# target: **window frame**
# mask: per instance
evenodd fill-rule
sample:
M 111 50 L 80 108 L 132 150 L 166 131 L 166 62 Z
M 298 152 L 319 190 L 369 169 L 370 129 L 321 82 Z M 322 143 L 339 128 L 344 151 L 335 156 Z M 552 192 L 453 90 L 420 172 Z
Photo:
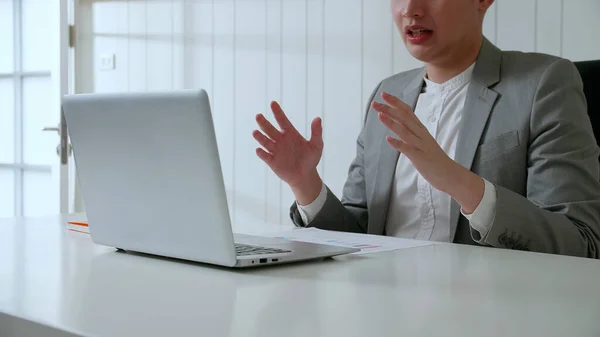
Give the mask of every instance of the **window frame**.
M 0 170 L 14 173 L 14 205 L 13 216 L 19 217 L 24 215 L 24 177 L 26 172 L 35 172 L 52 174 L 52 165 L 34 165 L 25 163 L 23 145 L 24 141 L 23 118 L 23 83 L 26 78 L 40 77 L 47 78 L 51 77 L 51 70 L 27 71 L 23 71 L 22 65 L 23 61 L 22 38 L 23 34 L 22 17 L 23 13 L 22 8 L 22 0 L 12 0 L 13 4 L 12 10 L 13 20 L 13 67 L 12 72 L 6 73 L 0 73 L 0 79 L 12 79 L 13 87 L 13 97 L 14 137 L 13 141 L 14 151 L 13 162 L 9 163 L 0 162 Z

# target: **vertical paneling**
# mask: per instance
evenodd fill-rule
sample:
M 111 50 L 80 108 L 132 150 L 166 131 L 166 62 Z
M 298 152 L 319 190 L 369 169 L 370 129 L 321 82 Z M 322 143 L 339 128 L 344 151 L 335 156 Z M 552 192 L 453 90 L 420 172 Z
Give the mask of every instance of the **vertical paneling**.
M 281 13 L 282 27 L 282 94 L 281 101 L 283 109 L 292 123 L 297 128 L 299 132 L 306 136 L 307 124 L 307 41 L 307 14 L 306 1 L 294 0 L 283 0 Z M 287 184 L 283 183 L 281 191 L 282 209 L 281 214 L 283 218 L 288 218 L 290 204 L 294 199 L 293 193 Z
M 276 125 L 269 107 L 270 101 L 280 101 L 282 90 L 281 75 L 282 63 L 282 20 L 281 13 L 283 0 L 266 0 L 266 56 L 266 97 L 262 111 L 266 118 Z M 271 229 L 281 224 L 282 216 L 282 201 L 281 197 L 282 183 L 280 179 L 270 169 L 265 163 L 264 168 L 266 175 L 265 203 L 266 223 Z M 257 147 L 260 145 L 252 140 L 253 144 Z
M 129 91 L 129 78 L 128 65 L 130 64 L 129 57 L 129 41 L 125 38 L 127 35 L 129 23 L 129 8 L 127 2 L 114 2 L 114 13 L 112 21 L 115 28 L 113 39 L 114 38 L 115 70 L 107 72 L 113 76 L 112 80 L 114 84 L 112 89 L 115 91 Z
M 483 24 L 483 34 L 487 39 L 493 43 L 496 43 L 497 37 L 496 31 L 497 15 L 497 10 L 496 12 L 497 6 L 495 1 L 490 7 L 486 13 Z
M 146 47 L 146 10 L 147 6 L 146 1 L 127 1 L 128 9 L 128 46 L 129 62 L 127 67 L 129 91 L 141 91 L 145 90 L 147 86 L 146 65 L 147 54 Z
M 251 135 L 255 127 L 255 114 L 263 110 L 266 96 L 265 59 L 265 53 L 266 39 L 264 35 L 266 27 L 266 0 L 236 0 L 235 5 L 235 20 L 236 24 L 235 33 L 235 93 L 233 97 L 236 101 L 234 126 L 235 142 L 234 146 L 235 160 L 234 172 L 235 176 L 235 217 L 237 225 L 242 224 L 246 226 L 263 225 L 265 221 L 265 193 L 266 183 L 264 171 L 264 164 L 255 154 L 255 145 Z
M 378 84 L 385 78 L 389 76 L 393 73 L 392 65 L 393 61 L 393 46 L 390 42 L 394 35 L 400 35 L 397 31 L 389 29 L 393 24 L 389 1 L 379 1 L 373 2 L 367 1 L 363 1 L 363 18 L 362 22 L 363 46 L 362 50 L 363 56 L 363 76 L 361 98 L 361 123 L 364 119 L 366 102 L 369 97 Z
M 496 2 L 499 20 L 496 24 L 497 30 L 497 38 L 496 45 L 500 48 L 504 50 L 535 51 L 535 39 L 536 22 L 535 17 L 536 11 L 535 0 L 503 0 Z
M 536 0 L 536 25 L 536 52 L 545 53 L 560 56 L 561 54 L 561 19 L 562 21 L 561 13 L 562 9 L 561 4 L 562 0 Z
M 95 56 L 93 25 L 94 21 L 92 3 L 83 1 L 78 6 L 78 10 L 77 23 L 78 27 L 77 38 L 77 45 L 78 47 L 76 56 L 77 70 L 75 74 L 78 92 L 83 93 L 88 93 L 96 91 L 95 84 L 96 68 L 94 68 L 95 62 Z
M 362 28 L 361 23 L 362 10 L 361 1 L 355 0 L 326 0 L 325 5 L 325 86 L 324 139 L 325 143 L 324 158 L 324 180 L 335 194 L 341 197 L 343 186 L 347 177 L 348 167 L 356 152 L 355 141 L 362 124 L 360 120 L 362 95 L 361 73 L 361 62 L 362 54 L 360 37 Z
M 600 20 L 597 19 L 600 12 L 600 1 L 596 0 L 580 0 L 576 1 L 570 0 L 563 0 L 563 30 L 562 35 L 563 39 L 562 46 L 562 56 L 575 61 L 600 59 L 600 45 L 598 35 L 600 28 Z
M 172 48 L 173 10 L 172 2 L 169 0 L 147 0 L 146 15 L 147 40 L 146 41 L 146 66 L 147 90 L 160 90 L 171 89 L 173 76 L 172 69 L 172 63 L 173 59 Z
M 317 117 L 323 117 L 324 99 L 324 49 L 324 23 L 325 19 L 324 12 L 324 0 L 307 0 L 307 81 L 306 85 L 307 91 L 307 130 L 310 130 L 310 125 L 313 119 Z M 318 166 L 319 173 L 323 174 L 323 161 L 321 160 Z
M 233 0 L 214 0 L 213 5 L 213 16 L 214 42 L 213 97 L 212 104 L 213 118 L 219 146 L 220 157 L 229 204 L 230 212 L 235 222 L 234 213 L 235 206 L 234 191 L 235 187 L 234 174 L 234 144 L 237 136 L 234 132 L 234 79 L 235 73 L 234 50 L 234 34 L 235 22 Z
M 172 62 L 171 66 L 172 72 L 171 78 L 172 84 L 172 89 L 180 89 L 185 88 L 185 80 L 184 75 L 187 70 L 186 65 L 187 61 L 185 51 L 185 43 L 184 36 L 186 20 L 185 15 L 185 7 L 188 0 L 172 0 L 172 18 L 171 23 L 172 27 L 171 44 Z
M 117 32 L 116 22 L 112 19 L 116 12 L 116 4 L 109 2 L 97 2 L 92 4 L 92 11 L 93 23 L 91 33 L 97 37 L 93 41 L 93 49 L 95 53 L 93 57 L 93 65 L 94 69 L 100 69 L 100 56 L 104 54 L 111 54 L 116 52 L 116 43 L 115 35 Z M 97 72 L 94 78 L 94 87 L 96 91 L 101 92 L 114 91 L 114 70 L 102 70 Z M 111 20 L 103 20 L 107 17 L 111 17 Z
M 133 0 L 113 1 L 79 0 L 77 88 L 79 92 L 189 88 L 205 88 L 210 95 L 221 161 L 231 214 L 237 230 L 252 228 L 277 229 L 290 224 L 288 215 L 293 196 L 287 185 L 279 180 L 255 154 L 256 143 L 250 133 L 256 127 L 254 116 L 260 111 L 273 121 L 268 105 L 271 100 L 280 101 L 295 126 L 306 136 L 310 136 L 310 121 L 317 116 L 323 117 L 325 150 L 318 169 L 328 186 L 340 197 L 350 161 L 355 157 L 355 142 L 362 125 L 366 100 L 379 81 L 395 73 L 423 66 L 407 52 L 393 21 L 387 0 Z M 483 30 L 486 37 L 501 48 L 548 53 L 575 60 L 600 59 L 600 47 L 594 34 L 600 29 L 596 14 L 600 12 L 600 2 L 596 0 L 497 0 L 486 15 Z M 116 70 L 101 71 L 97 64 L 100 54 L 116 53 Z
M 201 88 L 206 90 L 212 98 L 213 96 L 213 74 L 214 64 L 213 55 L 215 38 L 213 32 L 213 27 L 215 23 L 213 20 L 213 4 L 216 0 L 199 0 L 195 1 L 185 1 L 184 11 L 184 18 L 185 46 L 184 55 L 185 63 L 181 65 L 185 67 L 184 78 L 184 84 L 186 88 Z M 219 50 L 223 50 L 222 46 Z

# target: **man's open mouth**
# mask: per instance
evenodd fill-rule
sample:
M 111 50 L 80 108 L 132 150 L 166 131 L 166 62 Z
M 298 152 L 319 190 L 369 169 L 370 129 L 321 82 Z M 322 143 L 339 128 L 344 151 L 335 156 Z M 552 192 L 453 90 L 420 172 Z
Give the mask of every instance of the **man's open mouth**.
M 432 33 L 433 32 L 432 30 L 424 29 L 409 29 L 408 32 L 409 35 L 414 37 L 418 37 L 424 34 Z

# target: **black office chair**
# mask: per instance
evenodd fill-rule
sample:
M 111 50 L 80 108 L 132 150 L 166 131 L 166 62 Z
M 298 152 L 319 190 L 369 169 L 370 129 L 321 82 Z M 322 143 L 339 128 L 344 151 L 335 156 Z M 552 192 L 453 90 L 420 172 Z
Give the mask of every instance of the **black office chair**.
M 584 92 L 586 97 L 588 108 L 588 112 L 596 140 L 600 145 L 600 68 L 600 60 L 596 60 L 594 61 L 590 61 L 574 62 L 582 78 L 584 87 Z

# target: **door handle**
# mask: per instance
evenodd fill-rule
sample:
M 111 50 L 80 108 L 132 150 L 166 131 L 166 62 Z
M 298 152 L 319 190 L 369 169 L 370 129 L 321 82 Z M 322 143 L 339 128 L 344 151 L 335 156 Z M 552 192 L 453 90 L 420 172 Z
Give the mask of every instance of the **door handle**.
M 72 148 L 71 144 L 68 144 L 67 148 L 68 156 L 70 157 L 72 154 Z M 56 154 L 59 156 L 61 156 L 61 145 L 57 145 L 56 150 Z
M 54 131 L 58 133 L 60 136 L 60 128 L 58 127 L 45 127 L 41 130 L 44 131 Z
M 59 155 L 61 159 L 61 164 L 65 165 L 68 164 L 68 158 L 71 154 L 72 150 L 69 143 L 68 144 L 68 139 L 66 129 L 66 120 L 64 119 L 64 115 L 61 111 L 61 120 L 60 124 L 54 127 L 45 127 L 41 130 L 47 132 L 55 132 L 59 135 L 60 139 L 60 143 L 56 149 L 57 155 Z M 61 133 L 61 129 L 65 130 L 64 135 Z

